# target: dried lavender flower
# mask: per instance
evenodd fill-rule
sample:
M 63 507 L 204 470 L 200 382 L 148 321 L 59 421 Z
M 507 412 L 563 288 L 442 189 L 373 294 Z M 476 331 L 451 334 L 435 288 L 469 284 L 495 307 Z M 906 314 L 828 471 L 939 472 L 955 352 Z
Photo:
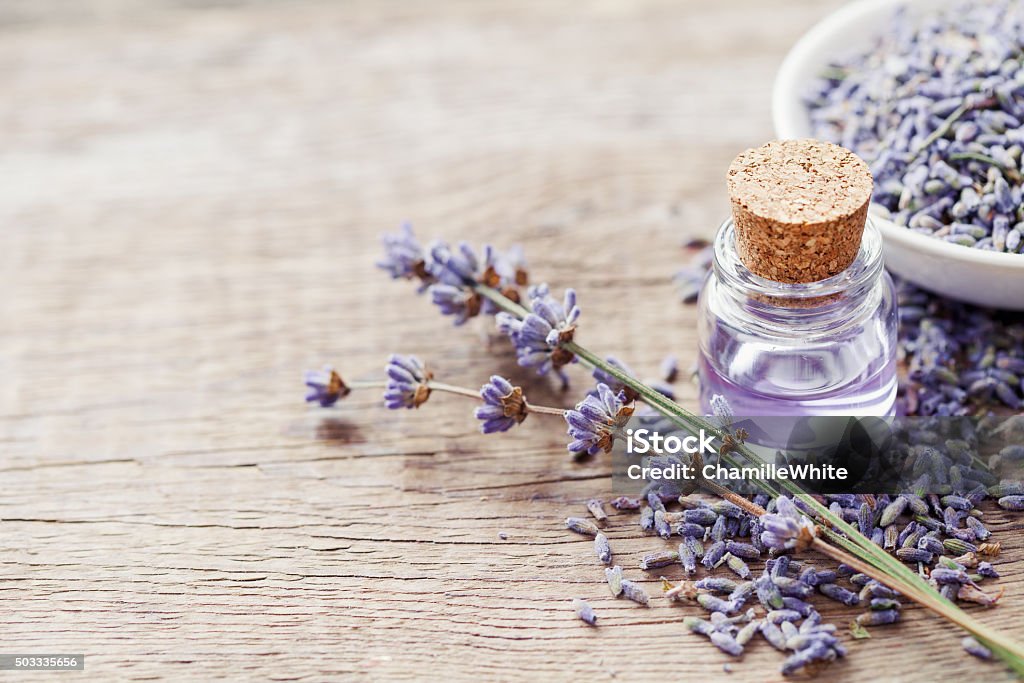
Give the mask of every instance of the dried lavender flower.
M 568 425 L 568 434 L 573 439 L 567 448 L 572 452 L 586 452 L 594 456 L 599 452 L 610 452 L 617 436 L 633 412 L 633 407 L 626 404 L 625 397 L 622 393 L 616 394 L 604 384 L 598 384 L 597 395 L 589 395 L 572 410 L 565 411 L 565 419 Z
M 726 551 L 737 557 L 748 559 L 759 559 L 760 553 L 756 548 L 749 544 L 730 540 L 726 540 Z
M 808 546 L 813 541 L 816 531 L 813 523 L 796 508 L 791 499 L 780 495 L 776 500 L 776 512 L 763 515 L 759 520 L 764 530 L 761 534 L 761 541 L 767 547 L 780 551 L 796 548 L 802 549 Z
M 389 357 L 386 369 L 388 380 L 384 395 L 385 405 L 390 409 L 406 408 L 408 409 L 417 408 L 429 398 L 431 391 L 429 382 L 433 375 L 417 357 L 409 355 L 405 356 L 394 354 Z
M 561 368 L 576 361 L 574 354 L 565 350 L 561 345 L 572 340 L 580 313 L 574 290 L 566 290 L 563 301 L 559 302 L 551 296 L 547 285 L 540 285 L 530 289 L 530 307 L 532 311 L 521 320 L 506 312 L 497 313 L 496 319 L 499 330 L 508 335 L 516 348 L 519 366 L 537 368 L 538 374 L 546 374 L 553 370 L 562 378 L 564 385 L 569 381 Z
M 507 431 L 518 424 L 522 423 L 527 417 L 529 410 L 521 388 L 513 385 L 506 379 L 494 374 L 487 383 L 482 386 L 479 393 L 485 404 L 475 409 L 475 418 L 482 421 L 481 428 L 482 432 L 486 434 Z
M 406 222 L 402 224 L 402 230 L 399 234 L 391 235 L 386 234 L 382 236 L 385 253 L 384 258 L 376 263 L 378 267 L 388 272 L 393 279 L 417 279 L 421 281 L 421 293 L 435 278 L 431 271 L 431 265 L 428 261 L 428 256 L 414 236 L 411 224 Z
M 592 608 L 585 600 L 578 598 L 574 598 L 572 604 L 578 618 L 582 621 L 592 626 L 596 625 L 597 617 Z
M 323 407 L 329 407 L 352 391 L 344 382 L 338 373 L 328 366 L 321 371 L 306 371 L 305 376 L 305 385 L 310 389 L 305 398 L 306 402 L 317 402 Z

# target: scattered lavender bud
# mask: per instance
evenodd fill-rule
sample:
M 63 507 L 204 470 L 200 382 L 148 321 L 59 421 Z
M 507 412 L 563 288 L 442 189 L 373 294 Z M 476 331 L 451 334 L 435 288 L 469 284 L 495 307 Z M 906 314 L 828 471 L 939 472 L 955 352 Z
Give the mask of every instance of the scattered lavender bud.
M 608 585 L 613 597 L 617 597 L 623 593 L 622 584 L 623 578 L 623 572 L 621 566 L 616 565 L 613 567 L 605 569 L 605 574 Z
M 686 573 L 689 574 L 696 572 L 696 568 L 697 556 L 692 546 L 685 541 L 679 545 L 678 553 L 681 565 Z M 692 537 L 687 537 L 686 541 L 693 541 Z
M 704 527 L 698 524 L 686 522 L 682 522 L 676 529 L 678 535 L 683 537 L 702 538 L 704 537 L 706 531 Z
M 713 592 L 727 594 L 735 590 L 739 584 L 731 579 L 720 577 L 706 577 L 695 582 L 696 588 Z
M 717 565 L 722 559 L 726 552 L 726 545 L 724 541 L 719 541 L 706 548 L 701 562 L 707 569 L 711 569 Z
M 770 575 L 765 575 L 754 582 L 754 584 L 758 599 L 767 609 L 782 609 L 784 605 L 783 595 L 773 581 Z
M 736 642 L 742 646 L 746 645 L 760 629 L 761 624 L 761 620 L 752 620 L 742 627 L 738 632 L 735 637 Z
M 992 564 L 984 560 L 977 565 L 977 573 L 983 577 L 990 578 L 999 578 L 999 574 Z
M 728 540 L 726 543 L 726 551 L 737 557 L 748 559 L 758 559 L 760 556 L 760 552 L 750 544 Z
M 595 537 L 594 545 L 595 553 L 600 562 L 607 565 L 611 563 L 612 554 L 609 542 L 605 534 L 598 532 Z
M 727 601 L 707 593 L 702 593 L 697 596 L 697 603 L 706 610 L 710 612 L 721 612 L 727 615 L 733 614 L 739 609 L 740 605 L 733 601 Z
M 567 517 L 565 521 L 565 525 L 567 529 L 583 535 L 596 536 L 600 531 L 596 524 L 589 520 L 577 517 Z
M 907 507 L 909 501 L 903 496 L 899 496 L 891 502 L 884 508 L 879 521 L 879 526 L 884 527 L 888 527 L 894 523 L 904 511 Z
M 648 532 L 654 530 L 654 516 L 655 514 L 653 509 L 649 507 L 644 507 L 641 512 L 639 523 L 642 531 Z
M 664 567 L 679 561 L 679 553 L 671 550 L 663 550 L 644 555 L 640 562 L 639 569 L 648 570 Z
M 938 538 L 928 535 L 927 535 L 920 538 L 917 545 L 918 548 L 936 554 L 941 554 L 946 551 L 943 543 Z
M 628 599 L 636 603 L 647 606 L 649 602 L 649 598 L 646 592 L 641 586 L 630 580 L 626 579 L 621 579 L 620 583 L 621 589 L 621 594 Z
M 820 584 L 816 587 L 822 594 L 831 599 L 848 606 L 854 606 L 860 603 L 860 598 L 858 594 L 844 588 L 836 584 L 833 583 L 829 584 Z
M 664 510 L 656 510 L 654 514 L 654 529 L 659 536 L 664 539 L 668 539 L 672 533 L 671 526 L 666 518 Z
M 761 624 L 760 629 L 762 634 L 772 647 L 781 651 L 786 651 L 786 638 L 779 626 L 765 620 Z
M 969 552 L 976 552 L 979 548 L 973 544 L 958 538 L 948 538 L 943 541 L 944 548 L 949 552 L 955 554 L 963 554 Z
M 730 570 L 731 570 L 742 579 L 746 579 L 750 577 L 750 569 L 740 557 L 726 553 L 726 564 Z
M 891 624 L 896 623 L 900 617 L 900 611 L 896 610 L 883 610 L 879 611 L 870 611 L 860 615 L 856 619 L 857 624 L 863 626 L 873 626 Z
M 905 562 L 919 562 L 927 564 L 931 563 L 933 559 L 933 553 L 916 548 L 901 548 L 896 551 L 897 557 Z
M 596 625 L 597 617 L 592 608 L 584 599 L 574 598 L 572 604 L 577 616 L 580 620 L 592 626 Z
M 588 510 L 597 522 L 602 525 L 608 521 L 608 516 L 603 506 L 603 501 L 596 499 L 591 499 L 587 501 L 586 506 Z
M 794 610 L 780 609 L 769 611 L 766 617 L 768 621 L 774 624 L 779 624 L 785 621 L 789 621 L 791 622 L 800 620 L 802 616 L 800 613 Z
M 1009 495 L 999 498 L 997 502 L 999 506 L 1005 509 L 1015 511 L 1024 511 L 1024 495 Z
M 970 654 L 980 659 L 987 660 L 992 660 L 992 652 L 986 647 L 982 645 L 974 638 L 970 636 L 967 636 L 962 639 L 961 643 L 964 650 Z
M 879 611 L 884 610 L 898 610 L 902 609 L 902 605 L 898 600 L 887 598 L 874 598 L 870 600 L 869 606 L 871 610 Z
M 812 604 L 796 597 L 788 596 L 783 597 L 783 609 L 797 611 L 803 618 L 808 616 L 815 610 Z
M 727 654 L 734 656 L 740 656 L 743 652 L 743 646 L 738 643 L 731 635 L 722 631 L 713 631 L 710 636 L 711 642 L 719 649 Z
M 640 499 L 623 496 L 619 496 L 610 502 L 611 506 L 618 510 L 632 510 L 639 509 L 641 505 Z
M 931 570 L 930 577 L 937 584 L 963 584 L 971 582 L 965 571 L 946 568 L 944 567 L 937 567 Z
M 813 591 L 812 587 L 804 583 L 798 579 L 787 577 L 773 577 L 772 581 L 779 589 L 783 595 L 801 598 L 807 598 Z
M 709 621 L 701 619 L 697 617 L 689 616 L 683 618 L 683 626 L 692 632 L 700 635 L 709 636 L 716 630 L 713 624 Z
M 715 524 L 719 518 L 717 514 L 709 508 L 697 508 L 683 511 L 683 518 L 685 522 L 706 526 L 710 526 Z
M 746 581 L 736 586 L 736 588 L 729 594 L 728 599 L 733 602 L 744 604 L 746 601 L 755 590 L 755 583 L 751 581 Z

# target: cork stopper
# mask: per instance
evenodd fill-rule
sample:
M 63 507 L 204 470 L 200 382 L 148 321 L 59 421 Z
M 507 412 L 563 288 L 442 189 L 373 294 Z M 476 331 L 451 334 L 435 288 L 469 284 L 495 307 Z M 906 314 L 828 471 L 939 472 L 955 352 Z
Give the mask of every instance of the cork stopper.
M 744 266 L 759 276 L 781 283 L 808 283 L 828 278 L 846 269 L 857 256 L 867 216 L 873 181 L 868 165 L 852 152 L 834 144 L 810 139 L 773 141 L 738 155 L 728 169 L 727 182 L 736 234 L 736 248 Z

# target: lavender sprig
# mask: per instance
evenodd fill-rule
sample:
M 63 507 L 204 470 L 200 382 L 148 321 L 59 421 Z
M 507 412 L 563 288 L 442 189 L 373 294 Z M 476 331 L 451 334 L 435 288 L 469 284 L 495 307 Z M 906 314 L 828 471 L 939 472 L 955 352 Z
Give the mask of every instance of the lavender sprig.
M 496 317 L 498 329 L 509 337 L 515 345 L 519 366 L 535 368 L 540 375 L 554 370 L 562 380 L 564 386 L 568 384 L 568 377 L 561 368 L 576 361 L 575 355 L 565 350 L 562 345 L 572 340 L 575 332 L 575 324 L 580 315 L 574 290 L 566 290 L 563 301 L 559 302 L 551 295 L 547 285 L 543 284 L 530 289 L 530 313 L 522 318 L 507 312 L 499 312 Z

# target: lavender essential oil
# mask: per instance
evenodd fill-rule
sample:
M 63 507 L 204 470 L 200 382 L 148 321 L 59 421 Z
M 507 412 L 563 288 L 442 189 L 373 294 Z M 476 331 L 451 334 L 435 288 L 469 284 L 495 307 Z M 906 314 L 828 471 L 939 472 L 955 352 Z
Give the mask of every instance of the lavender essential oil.
M 842 147 L 811 140 L 773 142 L 739 155 L 730 168 L 729 180 L 733 217 L 720 227 L 714 243 L 714 264 L 699 298 L 700 402 L 705 415 L 711 412 L 711 396 L 724 395 L 736 415 L 751 416 L 847 415 L 886 416 L 894 413 L 897 383 L 896 362 L 897 310 L 894 286 L 883 266 L 881 234 L 866 218 L 872 179 L 863 161 Z

